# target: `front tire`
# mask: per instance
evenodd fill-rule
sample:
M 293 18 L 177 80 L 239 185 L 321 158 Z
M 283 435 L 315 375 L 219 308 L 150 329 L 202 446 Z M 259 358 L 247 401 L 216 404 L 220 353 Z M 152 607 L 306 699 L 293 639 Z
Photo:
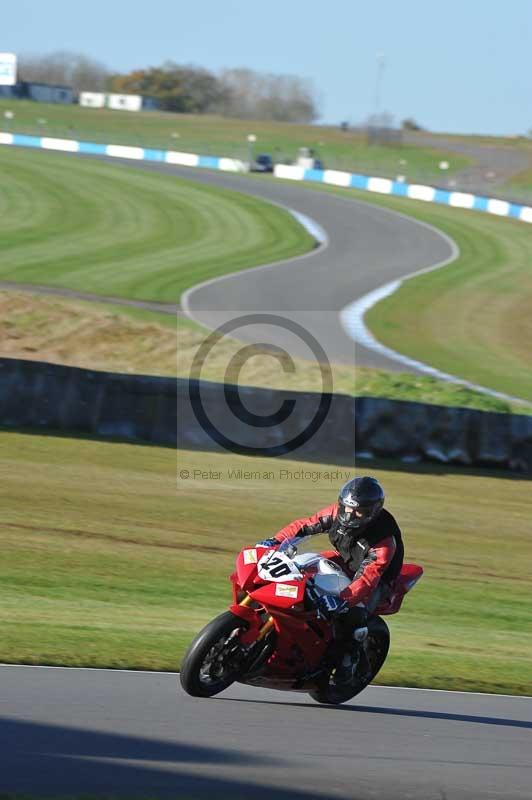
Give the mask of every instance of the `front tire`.
M 314 700 L 322 704 L 337 705 L 348 701 L 364 690 L 375 677 L 385 662 L 388 653 L 390 642 L 389 628 L 381 617 L 373 617 L 368 624 L 369 630 L 366 645 L 366 651 L 371 670 L 369 679 L 356 681 L 347 685 L 336 685 L 329 674 L 316 691 L 308 693 Z
M 238 632 L 247 627 L 245 621 L 228 611 L 215 618 L 198 634 L 189 647 L 182 664 L 180 675 L 181 687 L 190 695 L 196 697 L 211 697 L 228 688 L 239 676 L 239 670 L 236 662 L 240 649 L 238 642 Z

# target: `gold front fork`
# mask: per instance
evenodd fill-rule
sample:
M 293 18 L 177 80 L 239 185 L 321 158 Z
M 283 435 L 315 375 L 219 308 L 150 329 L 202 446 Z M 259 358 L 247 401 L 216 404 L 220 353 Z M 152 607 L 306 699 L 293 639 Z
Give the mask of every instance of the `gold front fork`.
M 261 641 L 274 626 L 274 622 L 273 617 L 270 616 L 266 622 L 261 628 L 257 637 L 257 641 Z
M 262 640 L 267 634 L 274 626 L 274 622 L 273 617 L 270 616 L 260 630 L 256 640 L 258 641 Z M 247 607 L 251 604 L 252 598 L 248 595 L 238 604 L 241 606 Z

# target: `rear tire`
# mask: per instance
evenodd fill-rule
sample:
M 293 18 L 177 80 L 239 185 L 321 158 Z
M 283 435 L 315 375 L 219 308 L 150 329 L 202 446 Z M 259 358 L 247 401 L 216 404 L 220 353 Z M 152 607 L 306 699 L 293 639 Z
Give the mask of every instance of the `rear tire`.
M 239 670 L 231 661 L 231 655 L 229 651 L 231 635 L 248 626 L 244 620 L 228 611 L 215 618 L 198 634 L 189 647 L 182 664 L 180 675 L 180 682 L 183 689 L 190 695 L 196 697 L 210 697 L 228 688 L 239 677 Z M 235 636 L 235 648 L 239 637 Z
M 332 681 L 329 673 L 323 684 L 315 691 L 309 693 L 314 700 L 322 704 L 337 705 L 348 701 L 364 690 L 379 672 L 385 661 L 388 653 L 390 642 L 390 636 L 388 627 L 382 618 L 376 617 L 371 619 L 368 625 L 369 629 L 366 647 L 366 651 L 371 669 L 371 674 L 369 680 L 360 681 L 346 685 L 337 685 Z

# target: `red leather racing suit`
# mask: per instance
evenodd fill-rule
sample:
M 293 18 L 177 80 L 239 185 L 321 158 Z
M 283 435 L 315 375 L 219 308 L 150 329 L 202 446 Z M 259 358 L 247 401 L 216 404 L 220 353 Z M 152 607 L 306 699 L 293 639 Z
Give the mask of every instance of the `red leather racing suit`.
M 400 530 L 394 518 L 387 510 L 383 509 L 361 532 L 360 537 L 366 544 L 365 556 L 360 560 L 358 548 L 358 539 L 349 535 L 338 538 L 335 534 L 338 503 L 333 503 L 309 517 L 296 520 L 279 531 L 274 537 L 279 541 L 295 537 L 299 538 L 327 532 L 335 550 L 322 552 L 324 556 L 334 561 L 352 578 L 352 583 L 341 593 L 341 598 L 347 601 L 350 608 L 362 603 L 366 605 L 382 580 L 392 580 L 400 570 L 403 558 L 403 546 Z

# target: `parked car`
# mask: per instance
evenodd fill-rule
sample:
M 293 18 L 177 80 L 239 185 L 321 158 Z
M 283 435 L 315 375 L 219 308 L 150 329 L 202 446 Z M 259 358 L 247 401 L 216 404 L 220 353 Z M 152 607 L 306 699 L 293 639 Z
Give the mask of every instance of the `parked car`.
M 274 168 L 274 164 L 271 155 L 267 154 L 259 154 L 254 160 L 251 164 L 251 172 L 257 172 L 272 173 Z

